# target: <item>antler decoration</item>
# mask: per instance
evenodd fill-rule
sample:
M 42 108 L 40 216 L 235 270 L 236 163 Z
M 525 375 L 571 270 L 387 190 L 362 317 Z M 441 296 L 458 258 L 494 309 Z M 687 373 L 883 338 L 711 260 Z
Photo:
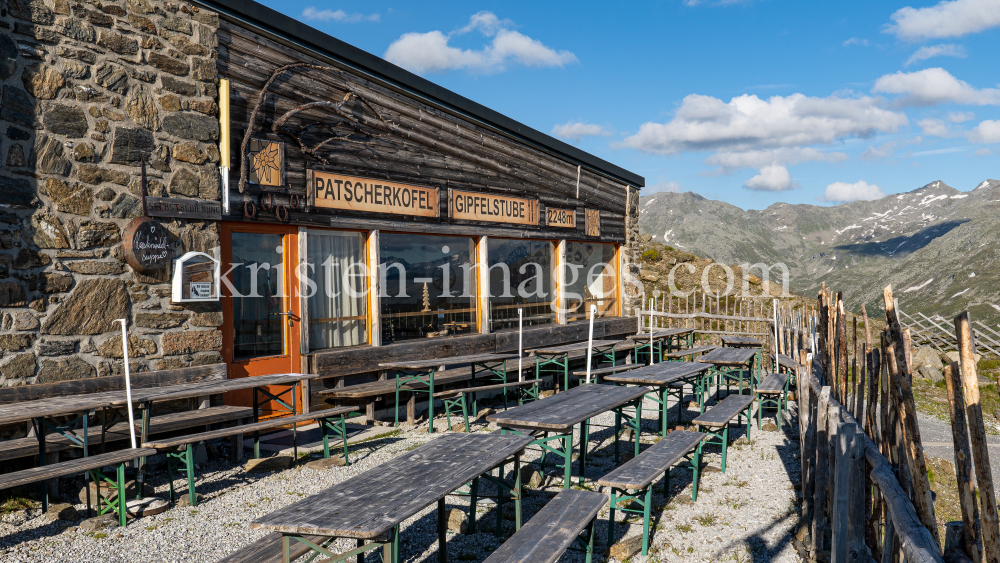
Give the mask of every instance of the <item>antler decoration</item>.
M 274 121 L 272 128 L 274 132 L 288 135 L 294 138 L 302 151 L 329 165 L 328 160 L 319 154 L 320 149 L 335 140 L 370 147 L 371 140 L 383 138 L 383 135 L 373 134 L 364 130 L 361 121 L 345 107 L 353 99 L 357 99 L 375 115 L 378 120 L 374 120 L 362 114 L 364 125 L 389 131 L 395 128 L 395 124 L 388 122 L 375 107 L 358 94 L 349 90 L 340 102 L 320 101 L 307 103 L 290 110 Z M 294 63 L 277 68 L 262 88 L 249 117 L 249 124 L 241 145 L 241 165 L 239 191 L 244 192 L 248 183 L 247 174 L 248 149 L 259 112 L 266 99 L 269 88 L 280 75 L 294 69 L 311 69 L 339 73 L 336 68 L 308 63 Z M 325 123 L 319 122 L 304 126 L 296 131 L 285 126 L 294 115 L 315 108 L 327 108 L 332 110 L 343 118 L 335 123 Z M 307 146 L 302 140 L 302 135 L 314 129 L 326 128 L 331 136 L 312 147 Z M 359 141 L 350 138 L 350 134 L 338 133 L 332 129 L 342 126 L 348 127 L 355 133 L 367 136 L 369 141 Z

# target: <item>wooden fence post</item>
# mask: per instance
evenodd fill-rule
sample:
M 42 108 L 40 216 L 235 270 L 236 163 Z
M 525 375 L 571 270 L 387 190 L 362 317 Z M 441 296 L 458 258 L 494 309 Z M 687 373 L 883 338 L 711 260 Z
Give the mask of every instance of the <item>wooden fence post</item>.
M 987 563 L 1000 563 L 1000 531 L 998 527 L 997 506 L 981 408 L 977 376 L 977 370 L 974 359 L 972 336 L 968 312 L 964 312 L 955 318 L 955 325 L 959 348 L 961 380 L 966 402 L 966 417 L 969 425 L 975 470 L 980 493 L 983 554 L 983 560 Z
M 927 527 L 940 549 L 941 544 L 921 441 L 912 389 L 912 384 L 910 370 L 904 337 L 897 315 L 890 285 L 885 288 L 883 292 L 888 329 L 892 338 L 895 342 L 893 357 L 888 358 L 893 385 L 897 387 L 902 401 L 898 410 L 903 430 L 903 438 L 909 457 L 910 482 L 913 488 L 913 502 L 921 521 Z
M 828 445 L 827 422 L 831 392 L 831 386 L 823 386 L 819 395 L 816 412 L 815 453 L 814 474 L 813 479 L 814 493 L 810 552 L 813 560 L 817 560 L 820 552 L 825 550 L 824 536 L 827 525 L 826 512 L 827 474 L 829 470 L 828 457 Z
M 831 563 L 867 563 L 867 553 L 864 541 L 864 493 L 863 488 L 864 474 L 863 467 L 865 463 L 863 443 L 859 427 L 855 424 L 842 424 L 840 428 L 837 443 L 837 459 L 832 522 Z
M 982 563 L 980 518 L 976 497 L 978 493 L 976 486 L 972 480 L 972 453 L 969 447 L 969 438 L 965 412 L 966 407 L 958 363 L 954 362 L 945 368 L 944 375 L 948 393 L 951 414 L 957 484 L 963 524 L 962 531 L 962 546 L 966 554 L 976 563 Z

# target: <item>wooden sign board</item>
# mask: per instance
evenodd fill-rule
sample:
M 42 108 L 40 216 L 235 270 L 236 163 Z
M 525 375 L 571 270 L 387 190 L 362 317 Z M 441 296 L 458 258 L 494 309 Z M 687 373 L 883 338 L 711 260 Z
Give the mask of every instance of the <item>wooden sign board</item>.
M 440 188 L 434 188 L 404 184 L 382 180 L 375 180 L 334 174 L 318 171 L 308 170 L 307 177 L 309 204 L 315 207 L 334 209 L 428 217 L 440 217 Z
M 576 228 L 576 219 L 575 210 L 569 209 L 563 209 L 548 207 L 546 209 L 546 222 L 548 227 L 565 228 Z
M 207 200 L 174 198 L 152 197 L 147 197 L 147 212 L 149 216 L 195 219 L 221 220 L 222 214 L 222 207 L 220 202 Z
M 124 256 L 127 263 L 135 270 L 141 273 L 150 274 L 158 271 L 167 264 L 171 246 L 170 235 L 169 231 L 158 222 L 148 217 L 139 217 L 132 220 L 125 228 L 122 235 Z
M 598 209 L 585 209 L 585 232 L 586 236 L 600 237 L 600 213 Z
M 539 221 L 538 207 L 539 201 L 521 198 L 476 192 L 470 192 L 455 190 L 449 190 L 449 216 L 454 219 L 508 223 L 511 224 L 538 225 Z
M 267 186 L 281 186 L 284 182 L 284 143 L 259 139 L 251 139 L 249 150 L 249 181 L 255 184 Z

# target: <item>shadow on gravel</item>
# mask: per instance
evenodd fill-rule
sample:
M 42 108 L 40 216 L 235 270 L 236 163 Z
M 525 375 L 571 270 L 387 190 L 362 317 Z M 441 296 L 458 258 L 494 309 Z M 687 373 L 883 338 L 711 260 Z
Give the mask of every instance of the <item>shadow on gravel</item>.
M 770 563 L 792 540 L 794 532 L 794 527 L 773 545 L 769 545 L 765 537 L 768 532 L 789 519 L 797 516 L 794 512 L 790 512 L 779 518 L 774 520 L 768 525 L 755 531 L 750 535 L 730 544 L 716 552 L 715 557 L 721 557 L 740 544 L 744 544 L 751 561 L 755 563 Z M 737 561 L 745 561 L 738 558 Z

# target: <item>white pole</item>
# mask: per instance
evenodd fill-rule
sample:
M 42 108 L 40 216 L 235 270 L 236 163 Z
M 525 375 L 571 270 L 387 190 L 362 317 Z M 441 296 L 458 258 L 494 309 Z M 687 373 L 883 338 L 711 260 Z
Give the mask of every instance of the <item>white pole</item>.
M 779 349 L 779 344 L 778 311 L 778 307 L 777 298 L 775 298 L 773 302 L 774 320 L 774 331 L 775 345 L 774 349 L 775 363 L 775 372 L 777 372 L 777 365 Z
M 649 313 L 649 332 L 650 336 L 649 341 L 649 365 L 653 364 L 653 315 L 653 309 L 651 308 Z
M 591 316 L 589 328 L 587 359 L 586 382 L 588 385 L 591 380 L 591 371 L 592 353 L 593 339 L 594 319 L 596 315 L 596 305 L 591 305 Z
M 518 308 L 519 320 L 519 346 L 518 350 L 519 354 L 518 362 L 519 382 L 523 381 L 522 361 L 523 351 L 523 313 L 522 308 Z
M 126 329 L 126 319 L 118 319 L 122 326 L 122 340 L 125 375 L 127 406 L 132 449 L 137 449 L 135 430 L 135 425 L 132 404 L 132 399 L 130 379 L 130 373 L 128 349 L 128 341 Z

